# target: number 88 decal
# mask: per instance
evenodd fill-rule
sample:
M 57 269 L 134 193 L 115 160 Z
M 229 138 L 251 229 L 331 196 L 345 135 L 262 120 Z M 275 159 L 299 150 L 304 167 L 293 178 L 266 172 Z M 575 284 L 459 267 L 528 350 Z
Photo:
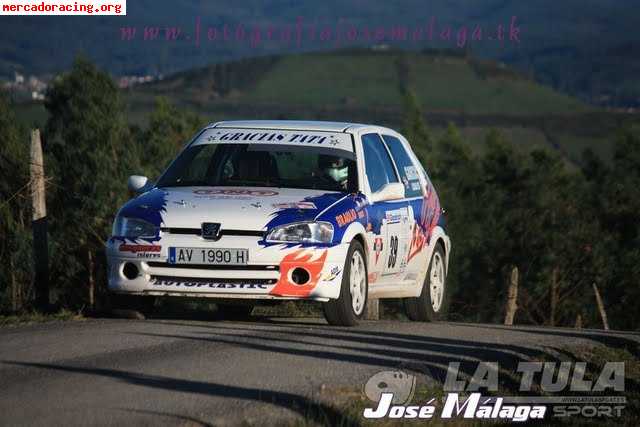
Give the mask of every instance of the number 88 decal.
M 396 236 L 391 236 L 390 241 L 390 252 L 388 260 L 388 268 L 394 268 L 396 264 L 397 259 L 398 245 L 398 237 Z

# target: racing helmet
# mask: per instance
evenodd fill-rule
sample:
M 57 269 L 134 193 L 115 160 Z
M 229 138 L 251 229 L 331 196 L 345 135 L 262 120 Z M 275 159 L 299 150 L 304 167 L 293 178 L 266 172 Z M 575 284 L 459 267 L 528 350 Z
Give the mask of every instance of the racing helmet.
M 319 165 L 318 165 L 321 170 L 337 182 L 341 183 L 346 181 L 348 178 L 349 170 L 347 159 L 340 157 L 329 155 L 320 155 L 318 161 Z

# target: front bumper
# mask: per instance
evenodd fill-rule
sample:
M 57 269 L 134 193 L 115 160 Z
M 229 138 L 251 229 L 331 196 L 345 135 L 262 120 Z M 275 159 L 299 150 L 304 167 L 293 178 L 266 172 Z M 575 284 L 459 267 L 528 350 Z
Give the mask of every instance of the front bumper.
M 280 245 L 260 246 L 256 237 L 236 236 L 224 236 L 217 242 L 208 241 L 197 236 L 186 236 L 168 235 L 155 242 L 129 241 L 113 238 L 108 241 L 106 247 L 108 266 L 108 287 L 111 292 L 144 295 L 161 295 L 220 298 L 261 299 L 303 299 L 325 301 L 338 298 L 344 265 L 349 244 L 341 244 L 330 247 L 309 247 Z M 249 250 L 249 264 L 242 266 L 177 265 L 168 263 L 169 247 L 191 247 L 211 249 L 220 248 L 237 248 Z M 305 270 L 310 278 L 303 284 L 295 284 L 292 280 L 292 272 L 299 268 Z

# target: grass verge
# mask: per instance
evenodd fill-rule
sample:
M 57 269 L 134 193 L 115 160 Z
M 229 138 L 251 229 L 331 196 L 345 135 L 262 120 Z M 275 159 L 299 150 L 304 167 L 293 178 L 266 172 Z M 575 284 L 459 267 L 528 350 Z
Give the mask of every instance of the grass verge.
M 79 313 L 64 309 L 53 313 L 26 312 L 24 313 L 5 315 L 0 315 L 0 326 L 11 326 L 58 321 L 81 320 L 85 318 Z

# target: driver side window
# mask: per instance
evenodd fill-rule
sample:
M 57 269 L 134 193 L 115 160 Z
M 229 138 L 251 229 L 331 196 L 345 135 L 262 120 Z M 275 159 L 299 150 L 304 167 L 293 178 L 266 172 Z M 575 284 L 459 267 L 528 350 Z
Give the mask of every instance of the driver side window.
M 378 134 L 373 133 L 371 134 L 366 134 L 362 136 L 362 142 L 365 164 L 365 171 L 368 178 L 370 188 L 372 192 L 377 192 L 385 185 L 389 183 L 399 182 L 394 166 L 381 138 Z

